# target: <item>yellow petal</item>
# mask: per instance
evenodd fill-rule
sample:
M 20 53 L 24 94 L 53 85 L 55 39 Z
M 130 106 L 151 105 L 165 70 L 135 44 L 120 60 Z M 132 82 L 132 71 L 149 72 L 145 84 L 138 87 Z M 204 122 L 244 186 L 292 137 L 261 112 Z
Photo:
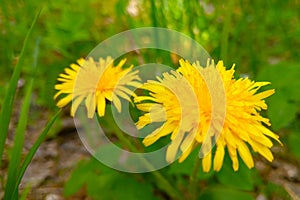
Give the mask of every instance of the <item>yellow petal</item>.
M 192 146 L 193 142 L 195 139 L 195 135 L 196 131 L 193 130 L 189 132 L 182 143 L 180 148 L 182 152 L 184 152 Z
M 70 64 L 70 66 L 74 71 L 78 71 L 80 68 L 81 67 L 76 64 Z
M 270 90 L 269 90 L 259 93 L 253 96 L 257 99 L 260 100 L 270 96 L 276 92 L 274 91 L 276 90 L 272 89 Z
M 72 76 L 71 78 L 69 75 L 62 73 L 59 75 L 59 77 L 67 79 L 72 80 Z
M 283 145 L 279 139 L 279 136 L 274 133 L 267 128 L 261 125 L 262 126 L 257 126 L 257 128 L 261 130 L 263 134 L 264 134 L 276 140 L 279 144 Z
M 239 167 L 238 159 L 236 149 L 230 146 L 227 146 L 230 158 L 231 158 L 232 162 L 232 166 L 235 172 L 236 171 L 237 171 Z
M 217 145 L 216 153 L 214 157 L 214 170 L 216 171 L 220 171 L 221 167 L 222 167 L 225 153 L 224 147 L 225 149 L 225 147 L 221 145 Z
M 211 152 L 208 153 L 208 154 L 203 157 L 202 162 L 203 171 L 205 172 L 209 172 L 211 167 L 211 158 L 212 160 L 211 156 Z
M 157 100 L 157 99 L 152 97 L 146 96 L 138 96 L 134 98 L 134 102 L 137 103 L 139 102 L 148 100 L 156 102 Z
M 88 118 L 93 118 L 95 112 L 96 106 L 96 100 L 95 95 L 91 93 L 91 94 L 88 95 L 85 102 L 88 114 Z
M 158 139 L 167 135 L 171 133 L 174 129 L 175 128 L 171 125 L 167 123 L 165 123 L 165 124 L 158 128 L 146 137 L 145 138 L 143 141 L 144 145 L 147 146 L 151 145 L 152 144 L 158 140 Z
M 56 99 L 59 95 L 63 94 L 63 91 L 59 90 L 61 91 L 59 91 L 54 95 L 54 99 Z
M 136 88 L 139 88 L 142 84 L 140 82 L 134 81 L 132 81 L 126 84 L 129 86 L 132 86 Z
M 249 169 L 250 167 L 250 169 L 254 167 L 254 164 L 253 159 L 248 147 L 247 146 L 243 141 L 240 141 L 237 145 L 237 147 L 239 154 L 244 162 L 247 166 Z
M 136 107 L 140 110 L 145 112 L 149 112 L 153 106 L 158 105 L 155 103 L 143 103 L 141 104 L 137 104 Z
M 68 68 L 65 68 L 65 73 L 71 76 L 72 77 L 76 77 L 77 74 L 78 73 Z
M 72 94 L 70 94 L 65 97 L 61 99 L 57 102 L 57 106 L 61 108 L 65 106 L 70 102 L 72 101 Z
M 73 99 L 71 109 L 71 116 L 74 117 L 75 115 L 75 113 L 78 108 L 78 107 L 83 100 L 85 96 L 81 95 L 83 96 L 76 97 L 78 98 Z
M 137 129 L 141 129 L 145 126 L 151 123 L 152 121 L 150 117 L 149 113 L 148 113 L 144 115 L 139 117 L 139 119 L 137 123 L 136 122 Z
M 113 95 L 112 102 L 116 108 L 118 112 L 121 112 L 121 102 L 119 98 L 114 94 Z
M 77 62 L 80 66 L 84 66 L 82 65 L 87 61 L 83 58 L 81 58 L 77 60 Z
M 113 92 L 111 91 L 103 91 L 102 94 L 104 97 L 110 101 L 112 101 Z
M 105 115 L 105 109 L 106 105 L 105 98 L 103 96 L 99 96 L 97 99 L 97 107 L 98 115 L 101 117 Z
M 179 159 L 178 162 L 180 163 L 184 161 L 191 152 L 193 150 L 194 146 L 195 143 L 193 142 L 187 147 L 189 148 L 184 148 L 186 149 L 182 150 L 182 154 Z
M 118 85 L 116 89 L 117 91 L 121 91 L 129 96 L 132 96 L 134 94 L 133 91 L 126 87 Z
M 179 146 L 182 141 L 184 134 L 185 133 L 181 131 L 177 133 L 175 138 L 168 147 L 167 149 L 166 158 L 167 162 L 171 163 L 175 160 L 179 147 Z
M 118 89 L 114 91 L 116 92 L 114 93 L 118 96 L 119 96 L 128 101 L 131 102 L 130 96 L 123 91 Z
M 273 157 L 272 153 L 269 148 L 268 148 L 265 146 L 255 141 L 250 140 L 249 143 L 255 152 L 257 152 L 267 159 L 270 163 L 271 162 L 273 161 Z

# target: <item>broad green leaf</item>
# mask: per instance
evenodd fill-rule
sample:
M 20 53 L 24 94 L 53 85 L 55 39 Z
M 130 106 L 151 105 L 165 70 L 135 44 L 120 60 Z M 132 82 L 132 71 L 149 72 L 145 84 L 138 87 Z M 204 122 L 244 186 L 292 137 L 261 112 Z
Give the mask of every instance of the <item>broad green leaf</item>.
M 69 196 L 76 193 L 81 187 L 86 186 L 87 190 L 89 196 L 96 200 L 108 199 L 123 200 L 130 199 L 134 200 L 143 199 L 148 200 L 157 199 L 154 195 L 152 186 L 144 180 L 137 180 L 134 174 L 124 173 L 115 170 L 105 166 L 98 161 L 93 158 L 90 160 L 79 163 L 78 167 L 74 170 L 70 178 L 66 184 L 64 190 L 64 195 Z
M 138 200 L 142 199 L 149 200 L 153 200 L 157 199 L 153 193 L 153 189 L 149 183 L 138 181 L 135 179 L 133 174 L 125 174 L 117 172 L 107 174 L 109 173 L 103 174 L 97 177 L 91 175 L 88 184 L 87 188 L 89 196 L 94 197 L 92 198 L 98 200 L 104 199 L 127 200 L 127 199 L 134 200 Z
M 276 130 L 285 127 L 295 119 L 296 115 L 299 110 L 297 110 L 300 102 L 300 94 L 299 90 L 300 84 L 300 65 L 297 63 L 280 63 L 280 64 L 264 67 L 259 73 L 257 79 L 261 81 L 268 81 L 272 83 L 271 85 L 265 87 L 265 89 L 274 88 L 276 93 L 270 97 L 266 100 L 268 104 L 268 115 L 272 123 L 272 127 Z
M 141 200 L 139 199 L 148 200 L 154 200 L 158 199 L 158 198 L 154 196 L 153 189 L 151 185 L 144 181 L 137 181 L 133 176 L 133 174 L 121 177 L 121 179 L 116 181 L 114 188 L 117 199 L 124 200 L 130 199 L 135 200 Z
M 75 194 L 79 189 L 85 185 L 86 185 L 92 180 L 100 176 L 98 175 L 102 173 L 107 174 L 111 174 L 115 171 L 114 170 L 100 163 L 99 161 L 92 157 L 90 160 L 83 160 L 79 162 L 77 166 L 73 171 L 70 177 L 66 183 L 64 187 L 64 194 L 65 196 L 69 196 Z
M 255 198 L 249 193 L 237 190 L 231 189 L 233 188 L 229 188 L 218 186 L 211 186 L 211 187 L 202 192 L 198 200 L 221 200 L 225 199 L 232 200 L 254 200 Z
M 268 100 L 268 104 L 269 106 L 267 112 L 274 130 L 278 130 L 281 128 L 285 127 L 291 123 L 293 121 L 294 121 L 297 115 L 297 104 L 289 101 L 290 100 L 286 99 L 285 94 L 281 93 L 277 93 Z
M 257 80 L 260 81 L 268 81 L 272 83 L 271 88 L 275 87 L 277 89 L 285 88 L 289 88 L 289 91 L 291 91 L 291 97 L 293 97 L 300 98 L 300 95 L 296 87 L 299 86 L 300 82 L 300 67 L 299 63 L 278 63 L 280 64 L 266 66 L 258 73 Z
M 91 160 L 81 160 L 73 171 L 70 177 L 66 183 L 64 187 L 64 195 L 68 197 L 74 194 L 81 188 L 85 185 L 89 184 L 90 181 L 96 178 L 97 178 L 99 173 L 105 173 L 111 174 L 113 170 L 108 167 L 107 167 L 102 164 L 97 160 L 94 158 L 89 159 Z
M 64 186 L 64 194 L 65 196 L 69 196 L 74 194 L 84 186 L 88 180 L 88 179 L 92 172 L 93 168 L 94 167 L 90 165 L 88 161 L 81 161 L 73 171 L 70 177 Z

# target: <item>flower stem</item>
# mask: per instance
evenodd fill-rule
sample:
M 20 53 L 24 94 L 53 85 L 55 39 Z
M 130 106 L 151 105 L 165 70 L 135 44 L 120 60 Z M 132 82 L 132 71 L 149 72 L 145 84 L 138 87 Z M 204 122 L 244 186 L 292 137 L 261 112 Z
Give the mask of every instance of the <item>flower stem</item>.
M 221 44 L 221 51 L 220 56 L 221 58 L 224 62 L 226 65 L 227 59 L 228 43 L 228 39 L 230 28 L 231 19 L 233 7 L 235 2 L 235 0 L 230 0 L 227 7 L 226 12 L 224 24 L 221 37 L 222 37 Z
M 157 185 L 168 194 L 171 198 L 175 200 L 178 199 L 178 200 L 183 198 L 180 192 L 174 188 L 166 178 L 158 171 L 151 171 L 151 172 L 156 179 L 158 183 Z M 133 152 L 137 152 L 138 150 L 124 135 L 124 134 L 117 126 L 113 125 L 111 127 L 113 130 L 115 134 L 121 143 L 126 146 L 129 150 Z M 141 160 L 148 169 L 153 169 L 153 167 L 146 159 L 141 156 L 140 158 Z
M 200 159 L 197 155 L 196 157 L 192 173 L 190 177 L 190 181 L 189 190 L 190 200 L 194 200 L 196 199 L 198 195 L 197 194 L 197 185 L 198 179 L 197 177 L 200 167 L 201 164 Z

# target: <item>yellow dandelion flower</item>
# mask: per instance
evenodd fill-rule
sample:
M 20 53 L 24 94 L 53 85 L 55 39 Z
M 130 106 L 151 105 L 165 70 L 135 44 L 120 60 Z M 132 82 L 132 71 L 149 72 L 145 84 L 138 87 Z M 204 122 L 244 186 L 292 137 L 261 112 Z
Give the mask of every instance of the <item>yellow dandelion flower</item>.
M 132 66 L 128 68 L 124 69 L 122 67 L 126 61 L 126 59 L 121 60 L 115 67 L 113 64 L 113 60 L 110 56 L 105 59 L 101 58 L 97 62 L 91 57 L 86 60 L 82 58 L 76 61 L 79 64 L 71 64 L 70 67 L 65 69 L 65 73 L 60 74 L 58 79 L 61 83 L 55 85 L 55 89 L 58 91 L 54 97 L 55 99 L 62 94 L 66 95 L 57 102 L 57 107 L 63 107 L 72 101 L 71 112 L 71 116 L 74 116 L 77 109 L 80 104 L 84 100 L 88 115 L 88 118 L 93 118 L 96 109 L 100 117 L 105 115 L 106 100 L 112 102 L 120 113 L 121 109 L 121 103 L 119 97 L 121 97 L 131 102 L 130 96 L 135 94 L 127 87 L 130 86 L 135 88 L 140 86 L 140 79 L 136 71 L 131 72 Z
M 146 146 L 150 145 L 162 137 L 171 134 L 172 143 L 168 146 L 167 153 L 167 161 L 172 162 L 180 149 L 181 154 L 178 162 L 182 162 L 196 146 L 202 145 L 206 152 L 202 160 L 203 170 L 207 173 L 210 169 L 213 161 L 213 167 L 215 171 L 219 171 L 222 167 L 226 147 L 232 162 L 232 166 L 235 171 L 239 169 L 238 154 L 247 166 L 251 169 L 254 165 L 253 159 L 249 147 L 255 152 L 259 153 L 269 161 L 273 161 L 273 156 L 270 150 L 273 144 L 270 138 L 274 139 L 280 143 L 277 135 L 263 125 L 271 126 L 268 119 L 261 116 L 259 113 L 262 109 L 268 109 L 264 99 L 274 93 L 274 90 L 269 90 L 262 92 L 257 92 L 261 87 L 269 84 L 269 82 L 256 82 L 252 81 L 247 78 L 234 79 L 234 65 L 230 70 L 226 70 L 221 60 L 215 67 L 213 62 L 208 64 L 204 69 L 198 62 L 192 65 L 187 61 L 181 59 L 179 68 L 169 74 L 164 74 L 162 78 L 158 78 L 158 81 L 149 81 L 141 87 L 149 91 L 150 96 L 138 96 L 133 100 L 137 103 L 137 108 L 148 113 L 140 117 L 136 124 L 139 129 L 153 122 L 164 122 L 162 126 L 146 137 L 143 142 Z M 217 80 L 216 76 L 220 76 L 224 97 L 220 93 L 220 86 L 216 86 Z M 217 147 L 213 158 L 211 151 L 214 139 Z M 222 110 L 222 106 L 218 105 L 219 98 L 224 98 L 224 110 Z M 212 98 L 216 99 L 215 104 L 212 106 Z M 212 117 L 212 110 L 218 114 Z

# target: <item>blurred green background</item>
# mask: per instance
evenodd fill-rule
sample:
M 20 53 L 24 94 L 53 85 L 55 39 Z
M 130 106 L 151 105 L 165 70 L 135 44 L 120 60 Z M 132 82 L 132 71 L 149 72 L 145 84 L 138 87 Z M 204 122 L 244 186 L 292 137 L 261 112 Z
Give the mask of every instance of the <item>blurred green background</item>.
M 17 98 L 22 96 L 25 82 L 32 74 L 33 57 L 37 56 L 38 71 L 36 75 L 30 120 L 32 124 L 38 124 L 41 116 L 48 118 L 53 114 L 56 108 L 53 98 L 56 79 L 63 69 L 81 57 L 85 57 L 100 42 L 122 31 L 135 28 L 151 26 L 169 28 L 186 34 L 201 43 L 215 61 L 223 60 L 228 68 L 235 62 L 237 74 L 242 77 L 248 76 L 257 81 L 269 81 L 273 83 L 267 88 L 276 88 L 276 94 L 266 100 L 269 106 L 265 115 L 270 118 L 272 125 L 272 130 L 279 134 L 284 146 L 274 148 L 275 157 L 279 164 L 275 165 L 267 164 L 268 168 L 267 172 L 259 169 L 248 170 L 243 165 L 238 173 L 234 173 L 230 168 L 230 163 L 224 166 L 220 173 L 211 172 L 207 175 L 199 172 L 201 191 L 198 199 L 221 199 L 225 196 L 229 199 L 255 199 L 261 195 L 267 199 L 288 199 L 297 194 L 297 189 L 289 189 L 288 183 L 299 189 L 300 176 L 292 177 L 282 175 L 282 180 L 270 179 L 270 171 L 288 165 L 295 166 L 299 171 L 300 157 L 300 66 L 299 62 L 300 50 L 300 2 L 296 0 L 289 1 L 275 0 L 264 1 L 236 0 L 223 1 L 217 0 L 210 1 L 202 0 L 163 0 L 159 1 L 149 0 L 114 0 L 106 1 L 88 0 L 84 1 L 78 0 L 43 1 L 29 0 L 2 0 L 0 14 L 0 105 L 21 49 L 23 41 L 36 12 L 43 7 L 41 15 L 35 28 L 20 80 Z M 68 196 L 76 194 L 82 186 L 86 186 L 85 195 L 94 199 L 140 199 L 141 197 L 151 199 L 169 199 L 168 195 L 161 191 L 147 174 L 142 176 L 125 174 L 108 169 L 92 159 L 80 162 L 73 174 L 64 187 L 64 194 Z M 181 165 L 175 163 L 162 171 L 184 195 L 187 177 L 191 174 L 193 163 L 192 157 Z M 63 128 L 62 124 L 52 131 L 52 138 L 56 139 L 56 133 Z M 146 52 L 143 56 L 146 62 L 149 56 Z M 134 195 L 138 189 L 138 194 Z

